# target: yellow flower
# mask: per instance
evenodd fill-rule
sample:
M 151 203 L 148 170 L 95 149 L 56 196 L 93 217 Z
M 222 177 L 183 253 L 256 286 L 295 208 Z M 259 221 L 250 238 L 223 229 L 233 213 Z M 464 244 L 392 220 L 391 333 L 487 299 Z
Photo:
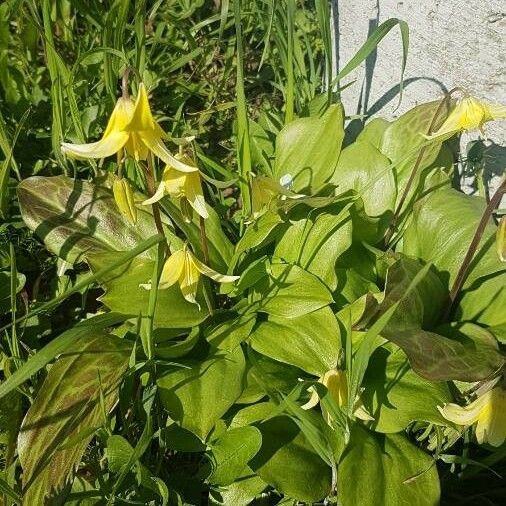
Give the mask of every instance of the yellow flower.
M 192 254 L 186 244 L 182 249 L 175 252 L 167 259 L 163 267 L 159 283 L 159 288 L 162 289 L 168 288 L 178 282 L 182 293 L 185 299 L 190 302 L 197 304 L 196 297 L 198 282 L 201 274 L 206 276 L 219 283 L 228 283 L 239 279 L 239 276 L 224 275 L 217 272 L 207 266 L 199 260 Z
M 506 391 L 500 385 L 483 394 L 470 404 L 463 407 L 453 403 L 446 404 L 442 407 L 438 406 L 439 411 L 448 420 L 458 425 L 469 426 L 476 424 L 476 438 L 479 444 L 486 443 L 498 447 L 506 440 Z
M 105 131 L 101 139 L 97 142 L 85 144 L 78 144 L 62 143 L 62 151 L 68 156 L 79 159 L 98 158 L 104 158 L 112 155 L 124 148 L 128 154 L 137 160 L 143 160 L 147 158 L 149 151 L 165 162 L 180 171 L 185 172 L 197 171 L 197 168 L 183 163 L 175 158 L 167 149 L 162 140 L 168 137 L 154 119 L 151 112 L 145 87 L 141 82 L 135 103 L 129 98 L 119 98 L 109 120 Z
M 506 215 L 501 217 L 499 222 L 498 227 L 496 234 L 496 250 L 499 258 L 502 262 L 506 262 Z
M 346 372 L 338 369 L 331 369 L 319 378 L 318 382 L 324 385 L 336 403 L 341 407 L 346 407 L 348 404 L 348 385 Z M 357 399 L 354 406 L 355 407 L 354 414 L 357 418 L 364 420 L 373 420 L 362 405 L 359 399 Z M 312 394 L 308 402 L 301 407 L 306 410 L 311 409 L 317 405 L 320 400 L 316 389 L 311 387 Z M 331 417 L 322 406 L 322 413 L 328 424 L 331 425 Z
M 470 96 L 466 96 L 459 101 L 455 108 L 441 126 L 438 131 L 426 137 L 431 139 L 449 134 L 470 130 L 479 129 L 483 132 L 483 124 L 489 121 L 506 118 L 506 106 L 495 104 L 491 104 L 477 100 L 476 98 Z
M 204 218 L 209 217 L 202 189 L 201 179 L 199 172 L 182 173 L 169 164 L 165 168 L 162 176 L 162 180 L 155 194 L 150 198 L 143 202 L 143 205 L 151 204 L 159 200 L 166 194 L 179 198 L 185 198 L 200 216 Z M 194 165 L 191 159 L 184 155 L 177 154 L 176 158 L 184 163 L 188 165 Z
M 121 212 L 131 224 L 135 224 L 137 221 L 137 209 L 135 205 L 134 198 L 129 182 L 124 178 L 116 178 L 113 182 L 113 193 L 116 204 Z

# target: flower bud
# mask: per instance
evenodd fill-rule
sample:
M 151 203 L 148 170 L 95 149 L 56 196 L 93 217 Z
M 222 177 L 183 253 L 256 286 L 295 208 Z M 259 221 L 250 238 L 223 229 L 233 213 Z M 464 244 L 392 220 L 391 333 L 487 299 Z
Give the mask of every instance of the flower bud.
M 115 201 L 119 209 L 131 224 L 135 224 L 137 221 L 137 212 L 132 191 L 128 180 L 124 178 L 116 178 L 113 183 L 113 192 Z
M 502 262 L 506 262 L 506 215 L 503 215 L 500 220 L 498 226 L 496 237 L 496 250 L 499 258 Z

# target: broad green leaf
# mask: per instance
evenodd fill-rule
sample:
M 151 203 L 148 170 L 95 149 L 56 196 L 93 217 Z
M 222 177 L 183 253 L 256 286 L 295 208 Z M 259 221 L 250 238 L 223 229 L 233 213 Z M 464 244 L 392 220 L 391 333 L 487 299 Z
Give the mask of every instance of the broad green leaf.
M 136 258 L 129 263 L 110 272 L 101 282 L 105 289 L 106 293 L 100 297 L 101 302 L 113 311 L 134 317 L 141 315 L 148 316 L 148 312 L 150 291 L 142 286 L 150 282 L 153 272 L 154 261 L 141 258 Z M 178 283 L 166 289 L 158 290 L 157 303 L 154 315 L 154 323 L 155 327 L 184 328 L 196 326 L 208 317 L 208 310 L 201 297 L 197 298 L 201 304 L 200 311 L 198 305 L 187 302 L 182 295 Z M 102 253 L 87 257 L 90 267 L 95 272 L 117 259 L 117 253 Z
M 278 393 L 288 394 L 297 384 L 299 380 L 304 374 L 300 369 L 278 361 L 257 353 L 250 348 L 248 351 L 248 362 L 249 366 L 246 377 L 246 386 L 237 402 L 246 404 L 258 401 L 267 395 L 272 395 Z
M 337 278 L 335 270 L 335 264 L 340 255 L 349 248 L 352 242 L 352 224 L 349 212 L 340 205 L 332 205 L 320 211 L 313 211 L 308 215 L 307 210 L 303 209 L 298 218 L 290 218 L 291 225 L 284 233 L 277 244 L 274 254 L 288 263 L 295 263 L 321 279 L 331 290 L 335 290 L 337 283 Z
M 300 501 L 313 502 L 323 499 L 330 493 L 331 485 L 331 468 L 316 454 L 307 440 L 295 423 L 287 416 L 278 416 L 257 425 L 262 435 L 262 445 L 260 450 L 251 462 L 250 466 L 260 478 L 281 493 Z
M 32 405 L 24 418 L 18 439 L 19 458 L 23 469 L 24 504 L 42 504 L 45 498 L 60 490 L 69 479 L 93 435 L 89 429 L 98 428 L 105 423 L 100 401 L 101 391 L 104 399 L 106 412 L 110 410 L 117 401 L 118 387 L 127 368 L 132 346 L 130 342 L 118 338 L 98 331 L 91 331 L 76 340 L 56 362 L 51 368 Z M 78 438 L 73 445 L 64 446 L 68 441 L 84 432 L 84 438 Z
M 380 313 L 386 311 L 395 303 L 400 300 L 400 305 L 386 327 L 382 330 L 381 335 L 401 347 L 408 357 L 411 365 L 416 372 L 425 378 L 434 381 L 446 381 L 454 379 L 471 382 L 486 378 L 501 368 L 504 361 L 500 354 L 492 347 L 470 339 L 453 340 L 423 328 L 433 328 L 438 321 L 438 315 L 446 303 L 445 292 L 435 273 L 430 270 L 412 292 L 406 298 L 405 293 L 414 278 L 422 268 L 418 260 L 402 258 L 388 270 L 384 300 L 380 308 Z
M 158 379 L 162 402 L 172 418 L 184 428 L 195 434 L 204 441 L 215 424 L 235 402 L 242 392 L 245 369 L 245 360 L 241 347 L 237 347 L 234 351 L 229 353 L 219 352 L 210 356 L 202 362 L 188 361 L 181 362 L 190 368 L 181 368 L 170 372 Z
M 45 177 L 35 176 L 24 180 L 19 184 L 17 190 L 22 216 L 27 226 L 43 241 L 49 250 L 70 263 L 84 260 L 84 255 L 102 252 L 128 250 L 157 233 L 153 218 L 146 206 L 138 206 L 138 222 L 132 226 L 118 208 L 110 190 L 88 182 L 63 176 Z M 154 258 L 153 250 L 148 250 L 140 256 Z
M 371 144 L 363 141 L 356 141 L 342 151 L 335 171 L 330 181 L 337 186 L 337 191 L 341 193 L 351 189 L 361 196 L 366 214 L 372 217 L 377 217 L 394 210 L 397 193 L 396 181 L 394 171 L 389 169 L 390 160 Z
M 245 314 L 226 321 L 213 328 L 207 336 L 207 339 L 212 346 L 222 350 L 231 351 L 248 338 L 256 322 L 256 314 Z
M 274 153 L 275 137 L 271 132 L 267 132 L 260 124 L 249 118 L 249 130 L 251 154 L 252 162 L 254 166 L 262 167 L 264 175 L 272 175 L 272 162 L 274 158 Z
M 305 270 L 295 265 L 280 263 L 275 263 L 267 267 L 267 276 L 262 277 L 253 288 L 251 299 L 258 311 L 285 318 L 294 318 L 314 311 L 332 303 L 333 299 L 328 289 L 317 277 Z
M 233 483 L 225 487 L 211 488 L 209 498 L 209 504 L 216 506 L 227 506 L 231 505 L 238 506 L 247 506 L 253 503 L 254 498 L 261 493 L 267 486 L 265 482 L 259 477 L 254 474 L 248 467 L 245 472 Z
M 430 194 L 415 206 L 412 219 L 404 235 L 403 252 L 433 263 L 438 270 L 441 279 L 448 288 L 452 286 L 477 228 L 486 205 L 485 199 L 475 196 L 469 196 L 452 189 L 441 189 Z M 488 325 L 498 325 L 506 322 L 506 267 L 498 258 L 495 249 L 495 239 L 496 227 L 491 220 L 487 225 L 468 274 L 455 315 L 458 320 L 469 320 Z
M 256 220 L 248 225 L 244 234 L 237 244 L 235 249 L 233 265 L 235 265 L 241 254 L 253 248 L 257 248 L 262 247 L 272 242 L 287 225 L 283 221 L 279 214 L 268 210 Z
M 267 321 L 259 322 L 250 336 L 251 346 L 258 352 L 269 357 L 295 366 L 311 374 L 320 376 L 330 369 L 336 367 L 341 347 L 340 331 L 336 318 L 331 309 L 327 306 L 311 313 L 291 319 L 270 316 Z
M 384 133 L 386 129 L 390 124 L 390 122 L 384 118 L 376 117 L 366 123 L 364 127 L 357 137 L 356 142 L 366 142 L 372 144 L 372 146 L 379 150 L 381 150 L 382 141 Z
M 279 133 L 276 139 L 276 154 L 274 170 L 274 177 L 279 180 L 283 176 L 290 175 L 294 181 L 293 189 L 297 192 L 306 192 L 313 194 L 329 180 L 335 169 L 339 156 L 344 135 L 344 112 L 341 104 L 334 104 L 320 117 L 299 118 L 286 125 Z
M 228 431 L 212 444 L 211 451 L 212 472 L 208 479 L 210 483 L 223 486 L 230 485 L 246 471 L 248 462 L 254 457 L 261 447 L 262 439 L 260 431 L 256 427 L 250 426 L 246 426 L 233 429 Z
M 397 175 L 397 185 L 400 194 L 404 188 L 414 166 L 419 150 L 427 140 L 422 136 L 426 134 L 441 102 L 439 100 L 416 106 L 391 123 L 384 131 L 379 150 L 393 162 L 397 164 L 395 171 Z M 428 143 L 418 168 L 419 173 L 434 162 L 441 148 L 441 140 Z M 440 126 L 450 110 L 443 108 L 436 121 L 434 131 Z
M 432 458 L 414 445 L 402 434 L 383 434 L 373 433 L 356 424 L 352 430 L 350 443 L 338 468 L 338 484 L 339 498 L 343 506 L 435 506 L 439 505 L 440 487 L 436 466 Z
M 403 431 L 412 421 L 422 421 L 447 426 L 447 422 L 436 407 L 453 401 L 447 383 L 435 383 L 423 379 L 412 370 L 405 354 L 398 348 L 394 346 L 391 350 L 384 346 L 375 351 L 370 360 L 368 368 L 362 384 L 364 388 L 361 398 L 367 411 L 374 419 L 371 425 L 372 429 L 378 432 L 393 433 Z
M 98 315 L 87 320 L 84 320 L 55 338 L 24 363 L 21 368 L 15 371 L 7 380 L 0 384 L 0 399 L 19 386 L 45 366 L 56 357 L 88 335 L 99 332 L 108 327 L 124 321 L 125 317 L 116 313 L 107 313 L 109 314 Z

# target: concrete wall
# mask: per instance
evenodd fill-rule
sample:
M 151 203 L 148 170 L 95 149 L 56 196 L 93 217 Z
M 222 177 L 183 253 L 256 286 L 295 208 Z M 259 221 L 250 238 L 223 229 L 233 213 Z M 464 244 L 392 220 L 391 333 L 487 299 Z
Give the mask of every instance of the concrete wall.
M 410 29 L 410 47 L 405 77 L 404 99 L 400 108 L 394 112 L 398 99 L 397 95 L 401 57 L 401 42 L 399 30 L 395 29 L 383 39 L 376 53 L 370 56 L 365 65 L 348 79 L 358 78 L 356 84 L 343 92 L 343 100 L 348 114 L 381 112 L 386 117 L 397 116 L 418 103 L 435 99 L 445 91 L 457 86 L 463 87 L 476 96 L 494 102 L 506 104 L 506 0 L 333 0 L 337 8 L 339 30 L 336 44 L 339 49 L 339 67 L 342 68 L 377 25 L 392 17 L 400 18 L 408 22 Z M 486 129 L 490 141 L 486 153 L 487 169 L 492 176 L 503 171 L 506 164 L 506 121 L 489 123 Z M 463 147 L 478 134 L 463 136 Z

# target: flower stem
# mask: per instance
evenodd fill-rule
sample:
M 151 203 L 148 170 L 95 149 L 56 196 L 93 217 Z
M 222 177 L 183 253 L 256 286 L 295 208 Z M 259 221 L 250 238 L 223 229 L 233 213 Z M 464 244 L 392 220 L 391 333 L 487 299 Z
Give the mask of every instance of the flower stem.
M 209 266 L 209 256 L 208 241 L 206 232 L 205 219 L 202 217 L 200 217 L 200 232 L 201 236 L 202 248 L 204 259 L 204 263 Z M 212 294 L 208 280 L 204 276 L 203 281 L 203 292 L 205 301 L 211 316 L 215 312 L 213 311 Z
M 129 98 L 128 84 L 128 80 L 130 72 L 130 67 L 127 67 L 124 72 L 122 76 L 122 82 L 121 86 L 122 92 L 122 98 L 128 100 Z
M 499 204 L 504 193 L 506 193 L 506 178 L 505 178 L 488 203 L 482 216 L 467 252 L 463 260 L 452 287 L 450 291 L 448 305 L 444 316 L 444 320 L 448 320 L 451 316 L 457 299 L 468 274 L 471 264 L 486 227 L 494 211 Z
M 396 229 L 397 225 L 402 209 L 410 191 L 428 146 L 425 144 L 420 150 L 417 157 L 409 178 L 400 199 L 384 238 L 385 245 L 388 245 Z M 426 134 L 430 136 L 433 132 L 437 121 L 444 106 L 447 106 L 452 94 L 459 90 L 459 88 L 454 88 L 443 97 L 432 119 Z
M 156 190 L 156 186 L 151 154 L 147 156 L 147 167 L 146 176 L 147 188 L 149 196 L 153 196 Z M 158 202 L 154 202 L 152 205 L 153 216 L 158 233 L 164 235 L 163 225 L 161 220 L 160 209 Z

